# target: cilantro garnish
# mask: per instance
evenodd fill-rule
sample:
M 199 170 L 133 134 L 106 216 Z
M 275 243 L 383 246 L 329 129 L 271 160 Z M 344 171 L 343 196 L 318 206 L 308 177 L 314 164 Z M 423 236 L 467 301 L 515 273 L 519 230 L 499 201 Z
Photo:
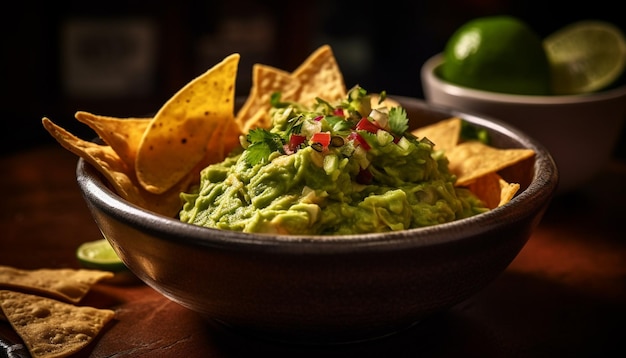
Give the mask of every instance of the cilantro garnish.
M 408 119 L 407 114 L 404 108 L 400 107 L 392 107 L 389 112 L 389 127 L 391 132 L 396 135 L 401 136 L 408 130 Z
M 278 151 L 279 152 L 284 154 L 283 143 L 282 137 L 278 134 L 272 133 L 264 129 L 259 128 L 255 129 L 252 129 L 247 136 L 247 139 L 250 144 L 245 152 L 245 160 L 251 165 L 255 165 L 258 163 L 267 161 L 271 153 Z
M 298 115 L 289 119 L 287 123 L 286 134 L 287 138 L 288 137 L 292 134 L 300 134 L 301 132 L 304 118 L 302 115 Z
M 325 119 L 330 127 L 330 131 L 334 134 L 339 135 L 348 135 L 351 129 L 355 125 L 351 121 L 347 120 L 343 117 L 337 116 L 326 116 Z
M 379 105 L 384 102 L 387 96 L 386 90 L 385 92 L 384 90 L 380 92 L 379 95 L 378 103 Z

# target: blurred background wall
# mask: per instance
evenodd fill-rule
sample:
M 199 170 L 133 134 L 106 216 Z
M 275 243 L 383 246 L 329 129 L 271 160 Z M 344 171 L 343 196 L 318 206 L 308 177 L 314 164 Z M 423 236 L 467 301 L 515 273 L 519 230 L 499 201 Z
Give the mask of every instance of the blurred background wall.
M 259 61 L 291 72 L 319 45 L 327 43 L 332 46 L 348 86 L 359 84 L 371 91 L 385 90 L 389 93 L 423 98 L 418 69 L 427 58 L 441 51 L 452 32 L 466 21 L 475 17 L 499 14 L 512 14 L 524 20 L 543 37 L 573 21 L 592 18 L 609 21 L 625 30 L 626 18 L 615 0 L 596 0 L 576 5 L 572 1 L 528 0 L 437 0 L 391 1 L 320 0 L 314 1 L 274 0 L 264 1 L 242 0 L 180 0 L 170 1 L 110 0 L 97 2 L 24 0 L 12 3 L 12 10 L 5 9 L 1 23 L 2 55 L 0 155 L 54 142 L 41 125 L 41 117 L 46 116 L 81 137 L 89 139 L 95 135 L 72 117 L 77 110 L 119 117 L 150 116 L 183 85 L 233 52 L 242 54 L 236 94 L 247 95 L 251 84 L 251 65 Z M 616 151 L 620 157 L 626 158 L 623 138 Z

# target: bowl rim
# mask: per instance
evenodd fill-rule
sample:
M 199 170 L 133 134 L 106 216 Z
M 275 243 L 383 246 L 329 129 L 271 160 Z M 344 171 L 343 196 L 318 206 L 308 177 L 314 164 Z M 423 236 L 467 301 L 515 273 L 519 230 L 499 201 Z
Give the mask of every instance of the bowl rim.
M 279 252 L 297 254 L 315 254 L 368 252 L 386 250 L 400 250 L 409 248 L 450 244 L 465 237 L 478 235 L 488 231 L 505 227 L 512 221 L 522 220 L 547 205 L 555 193 L 558 182 L 558 170 L 552 157 L 544 146 L 517 129 L 499 120 L 484 116 L 480 116 L 428 103 L 422 99 L 400 96 L 392 96 L 399 99 L 413 101 L 419 107 L 461 117 L 475 124 L 512 137 L 522 145 L 536 151 L 533 180 L 508 203 L 502 206 L 474 216 L 432 226 L 382 233 L 355 234 L 349 235 L 278 235 L 255 233 L 247 233 L 203 227 L 183 222 L 173 217 L 169 217 L 149 211 L 123 199 L 110 188 L 98 170 L 83 158 L 79 158 L 75 169 L 78 186 L 91 211 L 98 210 L 115 219 L 164 240 L 175 241 L 183 240 L 188 245 L 226 249 Z
M 443 92 L 456 97 L 471 97 L 479 100 L 503 103 L 534 104 L 541 105 L 551 105 L 581 103 L 600 101 L 612 100 L 617 98 L 626 97 L 626 85 L 624 85 L 597 92 L 581 94 L 565 95 L 551 95 L 547 96 L 533 95 L 524 95 L 501 93 L 475 89 L 454 84 L 446 81 L 439 77 L 435 73 L 435 69 L 443 63 L 444 59 L 444 53 L 437 53 L 425 61 L 421 68 L 420 73 L 424 87 L 436 87 Z

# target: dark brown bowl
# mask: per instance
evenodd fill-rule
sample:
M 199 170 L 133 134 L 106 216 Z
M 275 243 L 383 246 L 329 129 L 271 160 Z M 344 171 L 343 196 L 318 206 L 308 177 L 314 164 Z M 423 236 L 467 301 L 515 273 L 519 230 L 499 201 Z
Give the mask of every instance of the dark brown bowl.
M 138 278 L 168 298 L 208 318 L 232 328 L 276 340 L 300 343 L 337 343 L 362 340 L 388 335 L 463 301 L 483 288 L 503 272 L 520 251 L 541 219 L 557 187 L 558 175 L 554 161 L 543 146 L 519 131 L 499 121 L 465 114 L 427 104 L 421 100 L 395 96 L 406 109 L 415 127 L 457 115 L 488 130 L 496 147 L 533 149 L 537 155 L 527 169 L 501 173 L 505 179 L 523 184 L 519 194 L 506 205 L 473 217 L 435 226 L 389 233 L 346 236 L 286 236 L 232 232 L 199 227 L 144 210 L 122 199 L 111 190 L 96 169 L 80 158 L 76 172 L 79 186 L 98 226 L 123 261 Z

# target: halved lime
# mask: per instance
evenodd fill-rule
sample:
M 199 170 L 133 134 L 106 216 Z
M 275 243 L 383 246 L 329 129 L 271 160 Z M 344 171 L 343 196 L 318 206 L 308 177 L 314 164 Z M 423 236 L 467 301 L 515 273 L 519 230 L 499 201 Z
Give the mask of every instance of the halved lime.
M 86 268 L 96 269 L 117 272 L 123 271 L 127 269 L 110 244 L 105 238 L 93 241 L 85 242 L 78 247 L 76 251 L 76 256 L 81 265 Z
M 588 20 L 573 23 L 558 30 L 544 39 L 543 44 L 551 66 L 552 76 L 552 90 L 554 94 L 561 95 L 587 93 L 597 91 L 609 86 L 618 79 L 626 67 L 626 38 L 619 28 L 610 23 L 593 20 Z
M 483 90 L 497 92 L 530 95 L 546 95 L 550 93 L 550 68 L 541 38 L 524 22 L 518 18 L 510 16 L 499 15 L 476 18 L 465 23 L 454 32 L 447 42 L 444 49 L 444 60 L 439 73 L 443 79 L 458 85 Z

